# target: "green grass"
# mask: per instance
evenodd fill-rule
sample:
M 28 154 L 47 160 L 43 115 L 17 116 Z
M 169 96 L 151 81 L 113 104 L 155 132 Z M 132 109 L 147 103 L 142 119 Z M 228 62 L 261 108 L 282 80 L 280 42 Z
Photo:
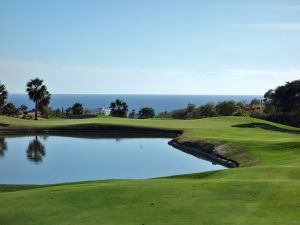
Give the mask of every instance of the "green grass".
M 7 124 L 6 129 L 50 128 L 71 126 L 102 125 L 111 125 L 158 128 L 180 130 L 184 131 L 183 135 L 178 138 L 178 142 L 192 142 L 205 141 L 215 143 L 220 146 L 225 155 L 240 162 L 241 168 L 156 179 L 97 181 L 43 186 L 27 185 L 0 185 L 0 224 L 103 224 L 107 225 L 164 224 L 264 224 L 300 224 L 300 134 L 286 133 L 264 129 L 257 127 L 253 128 L 245 126 L 252 123 L 262 123 L 288 130 L 300 131 L 299 129 L 251 118 L 227 117 L 220 117 L 198 120 L 138 120 L 114 118 L 97 118 L 77 120 L 58 120 L 30 121 L 7 117 L 0 117 L 0 124 Z M 236 127 L 236 125 L 245 125 L 244 127 Z

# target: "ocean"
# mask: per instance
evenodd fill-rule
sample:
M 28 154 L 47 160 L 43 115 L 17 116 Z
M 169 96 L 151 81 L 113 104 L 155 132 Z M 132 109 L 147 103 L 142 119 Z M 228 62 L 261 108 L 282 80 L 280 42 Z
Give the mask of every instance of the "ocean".
M 111 102 L 118 98 L 123 99 L 128 105 L 130 110 L 134 109 L 138 110 L 143 107 L 150 107 L 154 108 L 156 113 L 164 111 L 168 111 L 186 107 L 189 102 L 198 106 L 199 106 L 209 102 L 216 103 L 226 100 L 244 101 L 248 102 L 255 98 L 260 98 L 261 100 L 262 96 L 256 95 L 142 95 L 108 94 L 53 94 L 50 105 L 54 109 L 63 107 L 65 109 L 71 106 L 76 102 L 80 102 L 86 108 L 94 109 L 97 108 L 108 108 Z M 13 103 L 17 106 L 20 106 L 22 104 L 27 105 L 30 109 L 34 107 L 33 102 L 29 100 L 28 96 L 25 94 L 9 94 L 8 101 Z

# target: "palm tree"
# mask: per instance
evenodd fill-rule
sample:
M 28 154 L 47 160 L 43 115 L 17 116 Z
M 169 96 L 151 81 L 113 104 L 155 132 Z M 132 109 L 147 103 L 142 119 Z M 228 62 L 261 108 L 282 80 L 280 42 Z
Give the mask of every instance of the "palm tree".
M 8 94 L 8 93 L 4 84 L 3 83 L 2 85 L 0 81 L 0 109 L 1 108 L 5 105 Z
M 43 80 L 36 78 L 35 79 L 31 79 L 27 84 L 27 88 L 26 90 L 30 99 L 35 102 L 35 120 L 37 120 L 37 114 L 39 108 L 40 110 L 43 106 L 47 106 L 48 105 L 50 101 L 51 95 L 47 90 L 47 88 L 44 84 L 43 86 Z
M 6 151 L 7 151 L 7 144 L 4 137 L 0 137 L 0 157 L 3 157 L 4 156 Z
M 123 107 L 122 113 L 123 111 L 123 117 L 127 117 L 128 110 L 128 106 L 126 102 L 123 101 L 122 104 L 122 109 Z
M 71 108 L 73 116 L 74 115 L 83 115 L 84 109 L 84 108 L 81 103 L 76 102 Z
M 116 99 L 116 101 L 111 103 L 110 107 L 111 109 L 111 115 L 117 117 L 127 117 L 128 110 L 128 106 L 127 103 L 120 99 Z
M 45 147 L 39 140 L 37 136 L 36 135 L 35 139 L 34 139 L 30 142 L 26 151 L 27 155 L 27 159 L 36 164 L 42 161 L 42 158 L 46 155 L 46 151 Z

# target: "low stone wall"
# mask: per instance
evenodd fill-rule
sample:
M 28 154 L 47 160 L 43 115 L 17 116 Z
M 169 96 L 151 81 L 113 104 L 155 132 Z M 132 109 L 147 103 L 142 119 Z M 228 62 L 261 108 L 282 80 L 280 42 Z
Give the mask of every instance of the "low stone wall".
M 173 146 L 173 147 L 192 155 L 212 162 L 213 163 L 222 165 L 228 168 L 234 168 L 239 166 L 239 165 L 236 161 L 228 159 L 217 153 L 215 145 L 204 141 L 192 143 L 193 142 L 187 142 L 179 143 L 176 139 L 172 139 L 174 140 L 169 141 L 169 145 Z

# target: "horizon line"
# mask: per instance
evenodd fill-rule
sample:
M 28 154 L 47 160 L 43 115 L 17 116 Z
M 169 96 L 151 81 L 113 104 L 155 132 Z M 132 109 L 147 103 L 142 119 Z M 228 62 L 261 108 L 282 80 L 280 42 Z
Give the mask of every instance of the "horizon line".
M 145 95 L 150 95 L 157 96 L 161 95 L 168 96 L 263 96 L 263 94 L 141 94 L 137 93 L 133 94 L 119 93 L 106 93 L 108 94 L 100 93 L 53 93 L 50 95 Z M 8 93 L 8 97 L 10 95 L 28 95 L 25 93 Z

